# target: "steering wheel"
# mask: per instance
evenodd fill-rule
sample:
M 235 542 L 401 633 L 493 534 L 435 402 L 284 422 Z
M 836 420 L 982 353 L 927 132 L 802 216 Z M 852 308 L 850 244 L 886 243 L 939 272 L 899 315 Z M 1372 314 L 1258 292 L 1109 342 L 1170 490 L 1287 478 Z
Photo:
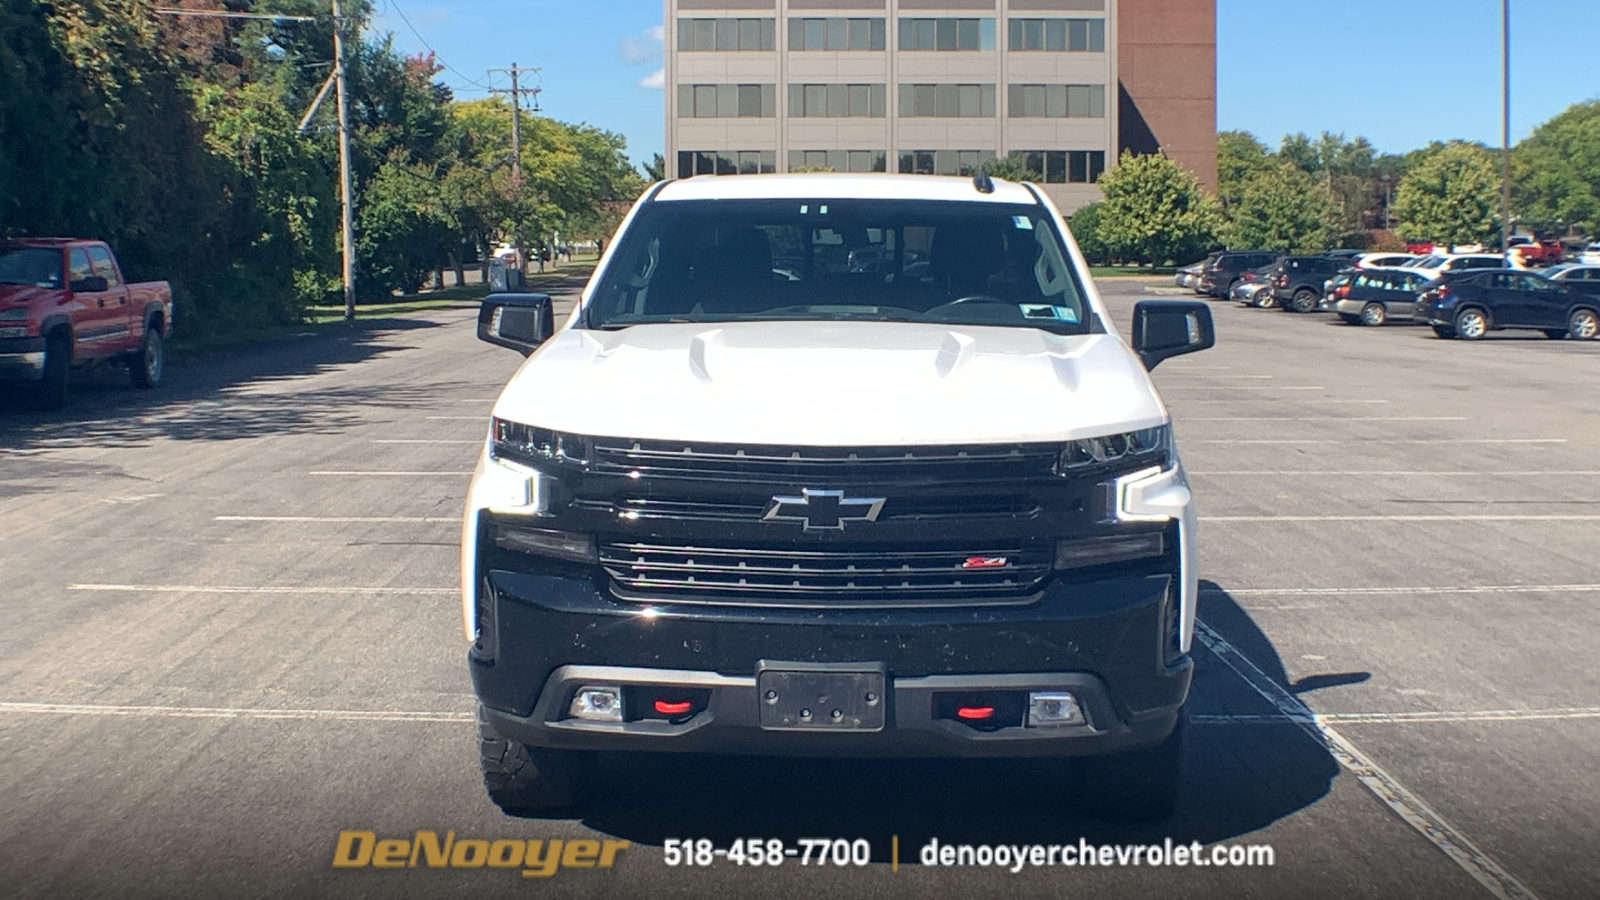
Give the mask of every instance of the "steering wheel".
M 1009 302 L 993 295 L 978 294 L 962 297 L 942 305 L 945 306 L 952 306 L 970 304 L 991 304 L 1010 305 Z

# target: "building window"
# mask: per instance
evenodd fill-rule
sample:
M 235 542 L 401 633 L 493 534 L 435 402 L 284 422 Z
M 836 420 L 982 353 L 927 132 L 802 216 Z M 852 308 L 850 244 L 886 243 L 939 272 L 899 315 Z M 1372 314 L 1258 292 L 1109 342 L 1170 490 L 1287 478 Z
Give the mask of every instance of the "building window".
M 688 52 L 723 51 L 772 51 L 776 49 L 776 20 L 771 18 L 679 18 L 678 23 L 678 50 Z
M 886 49 L 886 23 L 884 18 L 795 18 L 788 21 L 788 48 L 795 51 L 882 51 Z
M 1096 183 L 1105 169 L 1106 151 L 1019 151 L 1012 154 L 1011 158 L 1033 171 L 1043 183 Z
M 789 168 L 790 172 L 802 169 L 859 173 L 886 172 L 886 151 L 852 150 L 790 150 L 789 155 Z
M 959 176 L 970 176 L 976 174 L 987 160 L 995 158 L 997 154 L 992 151 L 966 150 L 913 150 L 900 152 L 899 173 Z
M 995 20 L 990 18 L 900 18 L 899 23 L 899 49 L 906 51 L 993 51 L 996 45 Z
M 1105 118 L 1105 85 L 1068 85 L 1014 84 L 1009 86 L 1009 115 L 1014 118 Z
M 726 175 L 771 174 L 776 172 L 776 151 L 763 151 L 744 150 L 740 151 L 678 151 L 678 177 L 686 178 L 698 175 Z
M 1009 21 L 1009 50 L 1014 51 L 1074 52 L 1105 52 L 1105 19 L 1030 19 L 1014 18 Z
M 775 84 L 686 84 L 679 86 L 678 105 L 678 118 L 774 118 L 776 114 L 776 97 Z
M 833 118 L 886 118 L 886 84 L 790 84 L 788 116 L 810 118 L 820 117 Z
M 992 118 L 996 116 L 996 89 L 994 84 L 901 84 L 899 115 L 903 117 L 969 118 Z

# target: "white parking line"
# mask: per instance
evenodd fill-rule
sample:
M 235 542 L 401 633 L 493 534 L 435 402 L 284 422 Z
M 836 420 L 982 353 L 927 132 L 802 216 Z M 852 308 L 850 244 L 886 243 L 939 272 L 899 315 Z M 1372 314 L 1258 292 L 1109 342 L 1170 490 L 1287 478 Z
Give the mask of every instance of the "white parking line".
M 436 444 L 457 445 L 480 445 L 485 443 L 481 440 L 450 440 L 428 439 L 375 439 L 371 442 L 378 444 L 403 445 L 413 444 L 422 445 Z
M 1401 523 L 1438 522 L 1493 522 L 1497 521 L 1560 522 L 1600 521 L 1600 515 L 1365 515 L 1329 516 L 1202 516 L 1199 521 L 1215 523 L 1304 522 L 1397 522 Z
M 1554 721 L 1600 719 L 1600 707 L 1547 709 L 1462 711 L 1425 711 L 1386 713 L 1346 713 L 1314 714 L 1309 722 L 1331 724 L 1461 724 L 1482 722 Z M 1264 715 L 1191 715 L 1190 723 L 1202 725 L 1259 725 L 1308 724 L 1305 720 L 1280 713 Z
M 1244 588 L 1240 589 L 1201 587 L 1201 595 L 1258 596 L 1358 596 L 1486 594 L 1563 593 L 1583 593 L 1600 592 L 1600 584 L 1565 584 L 1561 585 L 1443 586 L 1406 587 L 1402 586 L 1318 588 Z
M 1211 385 L 1204 386 L 1192 385 L 1173 385 L 1159 388 L 1161 394 L 1165 394 L 1173 391 L 1190 390 L 1212 392 L 1225 388 L 1229 390 L 1249 391 L 1253 390 L 1268 391 L 1272 390 L 1283 391 L 1322 391 L 1327 389 L 1323 386 L 1280 386 L 1276 385 L 1266 386 L 1249 385 L 1245 386 L 1233 386 Z
M 1189 476 L 1225 477 L 1298 476 L 1324 477 L 1333 476 L 1379 477 L 1568 477 L 1600 476 L 1600 470 L 1587 471 L 1425 471 L 1375 470 L 1256 470 L 1204 471 L 1186 470 Z
M 329 517 L 307 516 L 215 516 L 212 521 L 223 522 L 296 523 L 321 523 L 344 524 L 382 523 L 424 524 L 443 523 L 460 524 L 460 517 L 413 517 L 399 516 L 377 517 Z
M 485 416 L 437 416 L 426 416 L 424 420 L 435 421 L 485 421 Z
M 1251 660 L 1203 622 L 1197 622 L 1196 637 L 1215 655 L 1263 698 L 1274 705 L 1285 719 L 1298 725 L 1311 737 L 1320 743 L 1375 796 L 1389 806 L 1392 811 L 1498 898 L 1502 900 L 1536 900 L 1536 896 L 1455 828 L 1325 721 L 1321 721 L 1303 702 L 1269 677 Z
M 1542 439 L 1452 439 L 1445 441 L 1422 439 L 1359 439 L 1283 439 L 1184 439 L 1183 445 L 1208 444 L 1247 445 L 1296 445 L 1395 444 L 1459 445 L 1478 444 L 1567 444 L 1569 439 L 1546 438 Z
M 40 703 L 0 702 L 0 714 L 101 716 L 106 717 L 193 718 L 280 720 L 413 722 L 435 722 L 456 723 L 473 721 L 475 713 L 462 711 L 346 710 L 181 707 L 167 706 L 128 706 Z
M 415 595 L 458 595 L 458 588 L 430 588 L 315 586 L 254 586 L 152 585 L 96 584 L 68 584 L 67 590 L 89 592 L 143 593 L 315 595 L 338 595 L 365 594 L 410 596 Z
M 356 471 L 321 470 L 308 472 L 308 476 L 359 476 L 382 477 L 456 477 L 469 476 L 474 473 L 466 470 L 458 471 Z

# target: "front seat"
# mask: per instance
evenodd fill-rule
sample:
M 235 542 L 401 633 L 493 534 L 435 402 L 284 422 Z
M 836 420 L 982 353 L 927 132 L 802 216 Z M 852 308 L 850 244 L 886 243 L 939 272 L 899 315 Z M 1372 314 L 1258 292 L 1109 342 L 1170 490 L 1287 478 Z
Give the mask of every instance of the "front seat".
M 1003 237 L 992 223 L 946 223 L 938 227 L 930 246 L 929 272 L 935 288 L 943 292 L 942 304 L 961 298 L 990 293 L 990 278 L 1005 266 L 1006 255 Z
M 703 312 L 713 314 L 733 314 L 757 312 L 772 308 L 773 263 L 770 239 L 765 231 L 751 226 L 720 231 L 715 244 L 702 248 L 695 257 L 692 278 L 693 292 Z

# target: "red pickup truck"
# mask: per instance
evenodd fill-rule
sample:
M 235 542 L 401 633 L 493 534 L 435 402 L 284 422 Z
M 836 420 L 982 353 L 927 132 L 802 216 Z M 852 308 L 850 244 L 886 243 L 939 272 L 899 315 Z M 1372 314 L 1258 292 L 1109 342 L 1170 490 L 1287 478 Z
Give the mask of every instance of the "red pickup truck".
M 65 405 L 71 368 L 109 362 L 128 366 L 135 387 L 153 388 L 161 378 L 164 359 L 163 340 L 171 335 L 173 312 L 171 288 L 166 282 L 127 283 L 112 251 L 104 242 L 63 238 L 37 238 L 0 241 L 0 382 L 31 382 L 38 404 L 51 410 Z

